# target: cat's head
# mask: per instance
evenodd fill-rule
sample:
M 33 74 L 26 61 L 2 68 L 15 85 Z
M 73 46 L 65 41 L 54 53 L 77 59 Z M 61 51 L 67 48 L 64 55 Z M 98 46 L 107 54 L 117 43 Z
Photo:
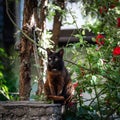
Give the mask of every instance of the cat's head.
M 49 49 L 47 49 L 48 63 L 48 65 L 47 66 L 49 71 L 61 71 L 63 69 L 64 65 L 63 58 L 64 50 L 62 49 L 58 50 L 60 51 L 54 52 Z

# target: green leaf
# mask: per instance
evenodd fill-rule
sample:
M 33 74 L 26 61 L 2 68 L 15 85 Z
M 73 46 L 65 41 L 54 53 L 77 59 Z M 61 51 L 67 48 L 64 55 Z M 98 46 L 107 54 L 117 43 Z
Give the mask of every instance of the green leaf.
M 4 73 L 0 72 L 0 79 L 3 78 L 3 74 Z
M 82 35 L 85 35 L 85 30 L 82 30 Z

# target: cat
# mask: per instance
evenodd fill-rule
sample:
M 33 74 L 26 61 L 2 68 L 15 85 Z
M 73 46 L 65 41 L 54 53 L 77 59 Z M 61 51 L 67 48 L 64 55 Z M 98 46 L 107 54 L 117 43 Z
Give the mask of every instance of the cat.
M 64 65 L 63 57 L 64 51 L 64 49 L 60 49 L 58 52 L 54 52 L 49 49 L 47 49 L 48 62 L 47 67 L 47 71 L 46 76 L 47 74 L 45 85 L 44 83 L 44 88 L 45 94 L 47 97 L 47 99 L 50 99 L 54 101 L 54 103 L 57 103 L 66 104 L 71 100 L 72 96 L 72 81 L 68 72 L 65 66 Z

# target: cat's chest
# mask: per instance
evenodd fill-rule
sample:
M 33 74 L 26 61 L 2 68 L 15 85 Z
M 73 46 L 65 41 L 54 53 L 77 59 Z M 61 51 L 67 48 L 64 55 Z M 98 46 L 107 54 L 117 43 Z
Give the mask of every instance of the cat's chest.
M 53 84 L 57 84 L 61 82 L 63 80 L 63 76 L 59 75 L 57 76 L 52 76 L 50 79 L 50 80 Z
M 51 71 L 47 71 L 47 77 L 48 75 L 47 79 L 50 83 L 55 84 L 61 84 L 61 82 L 64 82 L 65 76 L 66 76 L 64 70 L 55 72 Z

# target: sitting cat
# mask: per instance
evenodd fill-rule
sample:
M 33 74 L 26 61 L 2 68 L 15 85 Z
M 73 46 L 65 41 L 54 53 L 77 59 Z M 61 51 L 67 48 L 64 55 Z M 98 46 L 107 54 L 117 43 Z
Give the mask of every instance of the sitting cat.
M 47 50 L 48 59 L 47 72 L 47 78 L 45 83 L 44 86 L 45 96 L 46 94 L 47 98 L 53 100 L 55 104 L 56 103 L 66 104 L 71 100 L 72 96 L 72 82 L 69 74 L 67 70 L 64 65 L 63 57 L 64 51 L 65 50 L 61 49 L 57 52 L 54 52 L 48 49 Z

